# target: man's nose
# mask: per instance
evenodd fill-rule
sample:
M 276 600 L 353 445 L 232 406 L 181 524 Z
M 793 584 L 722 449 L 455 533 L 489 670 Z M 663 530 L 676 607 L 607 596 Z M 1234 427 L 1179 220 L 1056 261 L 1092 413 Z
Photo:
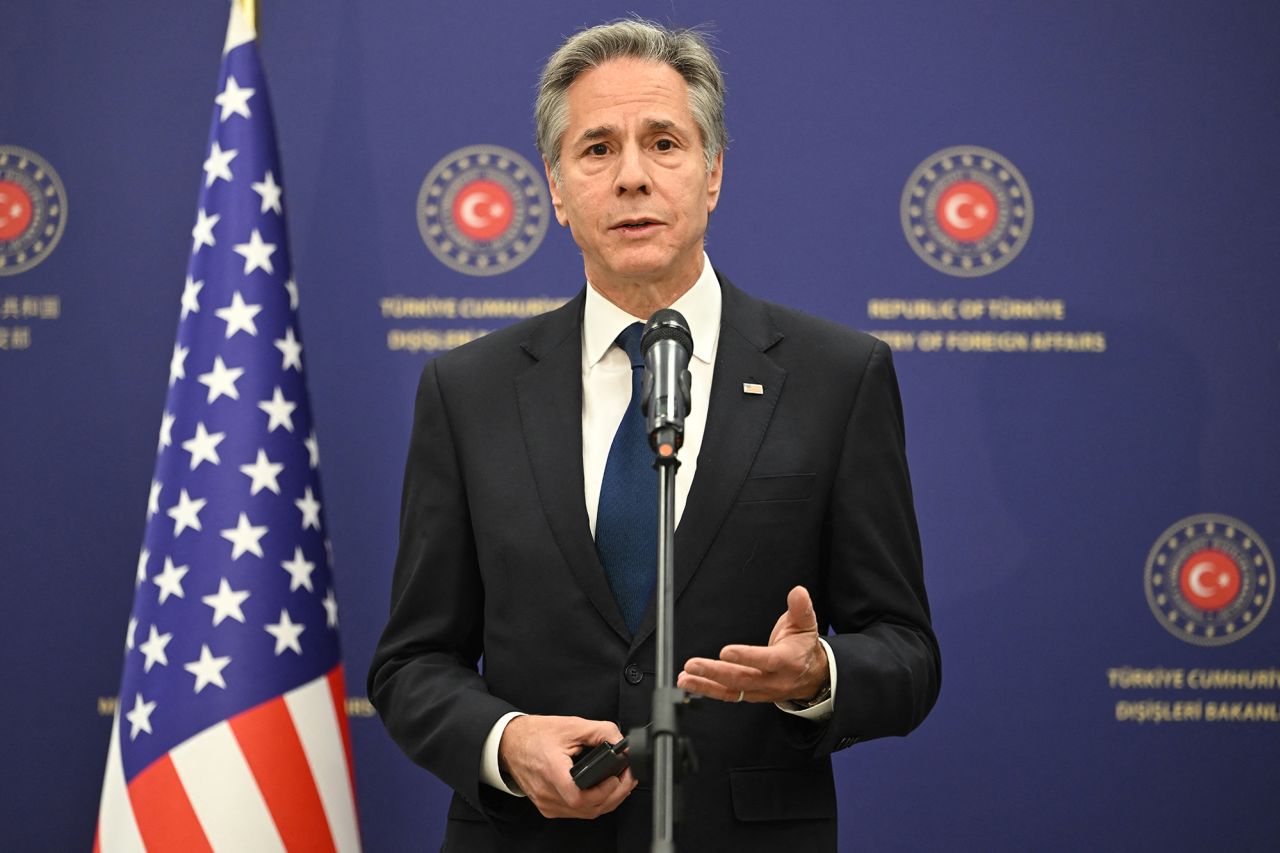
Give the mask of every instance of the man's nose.
M 650 189 L 651 178 L 648 172 L 648 164 L 638 146 L 627 146 L 621 152 L 615 177 L 615 191 L 619 196 L 630 192 L 648 193 Z

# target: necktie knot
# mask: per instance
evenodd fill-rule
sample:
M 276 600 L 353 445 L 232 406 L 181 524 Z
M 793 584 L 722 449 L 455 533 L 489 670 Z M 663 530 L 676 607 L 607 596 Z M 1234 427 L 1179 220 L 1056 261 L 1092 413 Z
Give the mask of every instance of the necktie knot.
M 643 331 L 643 323 L 635 322 L 622 331 L 616 340 L 617 345 L 626 352 L 633 368 L 645 366 L 641 348 L 641 343 Z

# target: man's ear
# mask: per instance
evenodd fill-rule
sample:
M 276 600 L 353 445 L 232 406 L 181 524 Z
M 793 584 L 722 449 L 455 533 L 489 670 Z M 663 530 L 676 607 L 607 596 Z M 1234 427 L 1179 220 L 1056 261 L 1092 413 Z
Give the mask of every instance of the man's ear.
M 724 151 L 722 150 L 717 154 L 708 177 L 707 187 L 708 205 L 707 211 L 709 215 L 717 206 L 722 184 Z
M 544 171 L 546 176 L 552 204 L 554 209 L 557 220 L 561 226 L 568 226 L 568 219 L 563 208 L 563 202 L 558 185 L 552 174 L 551 167 L 548 159 L 543 156 Z

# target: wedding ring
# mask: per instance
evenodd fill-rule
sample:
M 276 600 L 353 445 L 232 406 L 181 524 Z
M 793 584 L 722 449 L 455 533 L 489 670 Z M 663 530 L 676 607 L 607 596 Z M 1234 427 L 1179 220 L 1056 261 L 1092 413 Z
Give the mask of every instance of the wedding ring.
M 735 701 L 739 703 L 743 701 L 745 694 L 745 689 L 741 690 L 739 695 Z

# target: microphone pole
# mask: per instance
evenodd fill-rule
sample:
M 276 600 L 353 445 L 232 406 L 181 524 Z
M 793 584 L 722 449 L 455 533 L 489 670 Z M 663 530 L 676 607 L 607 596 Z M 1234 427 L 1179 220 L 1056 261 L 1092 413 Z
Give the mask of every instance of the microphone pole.
M 687 367 L 694 346 L 686 319 L 674 309 L 657 310 L 645 326 L 641 345 L 646 359 L 642 400 L 659 479 L 658 498 L 658 537 L 656 583 L 656 685 L 652 700 L 651 727 L 647 740 L 653 759 L 654 799 L 652 852 L 675 853 L 675 780 L 677 765 L 683 758 L 677 720 L 679 708 L 685 704 L 685 694 L 675 686 L 674 635 L 674 581 L 675 473 L 680 464 L 676 454 L 684 442 L 684 419 L 690 408 L 690 376 Z

